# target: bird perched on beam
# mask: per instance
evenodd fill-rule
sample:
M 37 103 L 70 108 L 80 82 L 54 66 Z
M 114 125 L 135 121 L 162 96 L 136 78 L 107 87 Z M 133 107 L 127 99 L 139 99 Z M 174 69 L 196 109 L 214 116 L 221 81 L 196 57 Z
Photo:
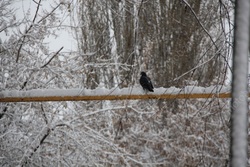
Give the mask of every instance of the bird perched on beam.
M 147 76 L 145 72 L 141 72 L 141 76 L 139 81 L 144 90 L 147 92 L 147 91 L 154 92 L 153 88 L 154 90 L 154 88 L 152 84 L 151 79 Z

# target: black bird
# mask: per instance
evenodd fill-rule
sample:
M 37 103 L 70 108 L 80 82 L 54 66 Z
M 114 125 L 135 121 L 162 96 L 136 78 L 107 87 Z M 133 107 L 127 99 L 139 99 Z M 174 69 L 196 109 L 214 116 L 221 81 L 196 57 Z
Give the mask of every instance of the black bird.
M 151 79 L 147 76 L 145 72 L 141 72 L 141 76 L 139 81 L 144 90 L 152 92 L 154 92 L 153 88 L 154 90 L 154 88 L 152 84 Z

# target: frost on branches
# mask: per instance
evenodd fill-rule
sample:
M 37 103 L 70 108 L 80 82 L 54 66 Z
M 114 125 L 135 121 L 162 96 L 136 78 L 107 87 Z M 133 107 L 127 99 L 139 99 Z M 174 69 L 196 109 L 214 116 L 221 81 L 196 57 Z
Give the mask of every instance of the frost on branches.
M 198 1 L 143 1 L 122 0 L 118 1 L 64 0 L 44 1 L 40 0 L 15 2 L 17 1 L 1 0 L 0 8 L 0 97 L 48 96 L 59 95 L 63 96 L 72 95 L 107 95 L 111 93 L 119 95 L 130 94 L 145 94 L 139 84 L 140 71 L 146 71 L 154 85 L 156 95 L 167 93 L 177 94 L 182 93 L 217 93 L 230 91 L 229 87 L 231 71 L 230 63 L 232 40 L 231 14 L 233 5 L 229 2 L 224 0 L 216 2 Z M 0 166 L 157 166 L 226 166 L 229 161 L 229 154 L 230 100 L 213 97 L 201 99 L 179 99 L 115 100 L 40 102 L 10 102 L 0 103 Z

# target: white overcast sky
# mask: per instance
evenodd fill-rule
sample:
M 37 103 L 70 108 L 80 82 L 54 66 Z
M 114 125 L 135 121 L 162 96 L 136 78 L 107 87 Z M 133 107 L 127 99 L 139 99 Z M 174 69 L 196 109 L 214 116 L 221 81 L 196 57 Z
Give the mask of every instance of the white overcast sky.
M 52 37 L 50 37 L 45 40 L 45 42 L 50 44 L 49 45 L 50 51 L 55 51 L 59 50 L 62 46 L 64 47 L 63 52 L 68 52 L 76 50 L 76 43 L 72 36 L 72 35 L 69 31 L 63 30 L 59 30 L 61 31 L 57 31 L 58 38 Z M 28 19 L 32 20 L 36 10 L 37 4 L 35 3 L 31 0 L 17 0 L 11 7 L 15 9 L 15 15 L 17 20 L 21 20 L 28 16 L 26 14 L 29 9 L 30 11 L 30 18 Z M 42 0 L 42 5 L 40 9 L 40 14 L 42 10 L 52 11 L 52 6 L 55 7 L 56 5 L 54 1 L 50 0 Z M 65 11 L 66 12 L 57 11 L 58 14 L 59 12 L 62 16 L 62 21 L 61 19 L 62 25 L 70 25 L 69 12 Z M 1 32 L 3 33 L 0 33 L 0 38 L 3 42 L 11 36 L 11 32 L 9 32 L 6 36 L 5 32 Z M 18 28 L 20 28 L 23 33 L 25 28 L 26 27 L 22 26 Z

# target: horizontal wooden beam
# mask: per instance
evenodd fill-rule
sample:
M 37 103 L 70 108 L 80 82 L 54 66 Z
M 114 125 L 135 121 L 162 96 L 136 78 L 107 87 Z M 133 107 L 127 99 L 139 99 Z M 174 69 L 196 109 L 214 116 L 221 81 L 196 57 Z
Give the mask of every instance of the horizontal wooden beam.
M 0 102 L 33 102 L 52 101 L 84 101 L 103 100 L 128 100 L 147 99 L 186 99 L 205 98 L 230 98 L 232 94 L 228 93 L 222 93 L 218 94 L 169 94 L 155 95 L 151 94 L 139 95 L 115 95 L 87 96 L 57 96 L 29 97 L 0 97 Z
M 133 88 L 133 90 L 130 88 L 125 88 L 121 89 L 110 89 L 112 90 L 104 89 L 98 89 L 92 90 L 84 89 L 86 90 L 76 89 L 63 90 L 57 89 L 40 90 L 18 91 L 4 91 L 0 92 L 0 102 L 32 102 L 55 101 L 82 101 L 105 100 L 127 100 L 148 99 L 185 99 L 208 98 L 230 98 L 231 96 L 227 89 L 219 93 L 210 88 L 210 89 L 205 88 L 201 92 L 201 88 L 181 90 L 176 88 L 161 88 L 155 89 L 155 92 L 146 93 L 142 91 L 138 88 Z

